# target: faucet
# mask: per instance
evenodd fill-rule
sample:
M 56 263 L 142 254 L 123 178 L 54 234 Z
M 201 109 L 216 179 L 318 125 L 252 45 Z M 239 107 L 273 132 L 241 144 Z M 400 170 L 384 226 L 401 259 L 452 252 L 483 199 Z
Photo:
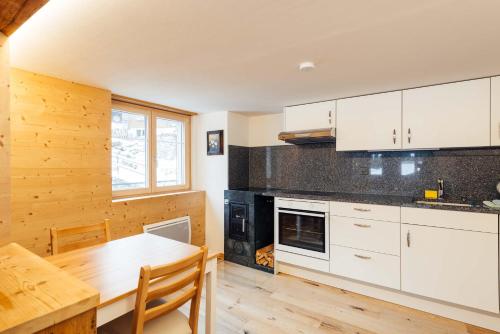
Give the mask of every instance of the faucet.
M 444 193 L 444 180 L 440 178 L 437 179 L 438 189 L 438 199 L 443 199 Z

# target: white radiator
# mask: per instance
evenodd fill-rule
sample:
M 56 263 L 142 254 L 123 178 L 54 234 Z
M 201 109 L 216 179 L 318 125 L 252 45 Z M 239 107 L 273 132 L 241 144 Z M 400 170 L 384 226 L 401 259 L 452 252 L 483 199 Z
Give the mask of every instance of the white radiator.
M 145 225 L 143 227 L 145 233 L 149 233 L 175 240 L 186 243 L 191 243 L 191 230 L 190 217 L 188 216 L 178 218 L 157 223 Z

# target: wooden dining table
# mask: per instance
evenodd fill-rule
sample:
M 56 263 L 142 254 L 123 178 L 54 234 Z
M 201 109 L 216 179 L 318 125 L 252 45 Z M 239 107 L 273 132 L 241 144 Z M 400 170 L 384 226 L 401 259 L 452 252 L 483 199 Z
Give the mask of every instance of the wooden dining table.
M 147 265 L 153 266 L 171 263 L 179 260 L 196 252 L 199 248 L 195 246 L 147 233 L 145 233 L 115 240 L 96 246 L 85 248 L 47 257 L 46 260 L 96 289 L 100 292 L 100 300 L 97 310 L 97 323 L 98 327 L 133 310 L 135 306 L 136 291 L 141 267 Z M 205 329 L 206 333 L 215 333 L 215 310 L 217 267 L 217 254 L 209 252 L 206 269 L 206 295 Z

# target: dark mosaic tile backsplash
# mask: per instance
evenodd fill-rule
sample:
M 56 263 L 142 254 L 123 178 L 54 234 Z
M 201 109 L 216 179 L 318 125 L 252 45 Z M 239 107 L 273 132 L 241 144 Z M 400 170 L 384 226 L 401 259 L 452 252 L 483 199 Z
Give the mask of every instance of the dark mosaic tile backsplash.
M 436 180 L 441 177 L 445 182 L 445 195 L 450 199 L 471 198 L 479 200 L 497 198 L 496 185 L 500 180 L 500 148 L 425 151 L 375 152 L 337 152 L 334 144 L 311 144 L 298 146 L 290 145 L 249 148 L 229 145 L 229 189 L 248 187 L 331 192 L 395 195 L 422 197 L 424 189 L 436 188 Z
M 238 146 L 234 146 L 230 145 L 228 152 L 228 183 L 229 189 L 245 188 L 249 186 L 250 182 L 249 179 L 249 157 L 250 149 L 247 147 Z

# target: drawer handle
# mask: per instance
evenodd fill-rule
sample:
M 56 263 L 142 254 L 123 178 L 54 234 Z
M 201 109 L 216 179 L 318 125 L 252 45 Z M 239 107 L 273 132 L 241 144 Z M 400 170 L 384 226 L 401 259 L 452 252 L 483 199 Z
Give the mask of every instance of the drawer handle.
M 372 226 L 368 224 L 363 224 L 355 223 L 352 225 L 362 228 L 369 228 Z
M 358 208 L 354 208 L 355 211 L 364 212 L 369 212 L 372 210 L 370 209 Z
M 361 259 L 368 260 L 372 258 L 368 256 L 358 255 L 360 254 L 355 254 L 354 256 Z

